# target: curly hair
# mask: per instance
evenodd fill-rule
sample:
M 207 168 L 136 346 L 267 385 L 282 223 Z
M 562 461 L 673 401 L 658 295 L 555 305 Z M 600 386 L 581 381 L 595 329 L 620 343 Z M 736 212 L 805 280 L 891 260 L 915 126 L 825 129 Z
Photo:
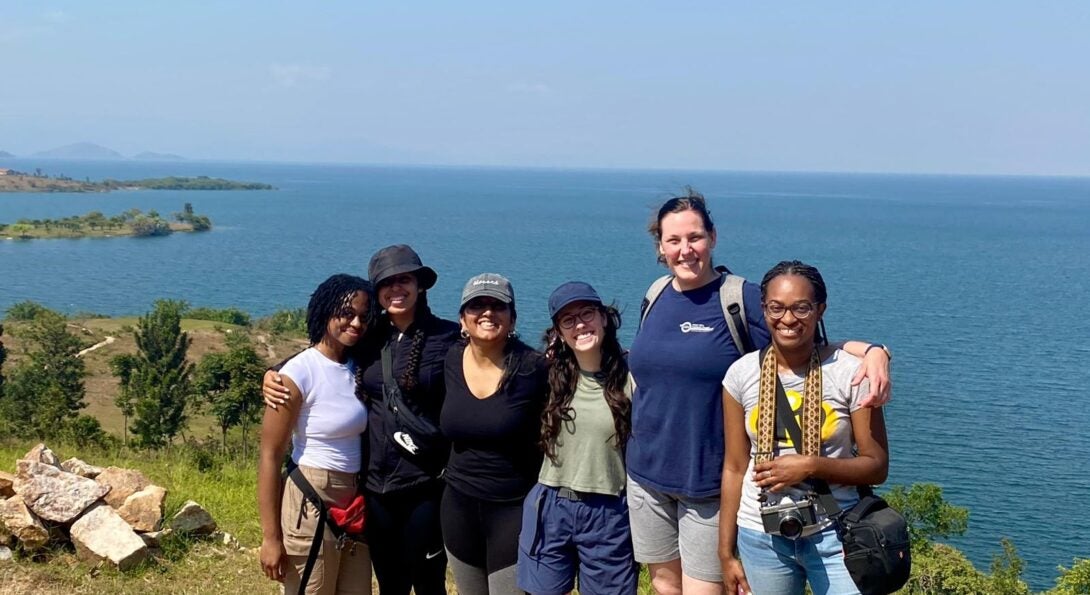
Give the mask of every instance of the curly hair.
M 374 292 L 369 281 L 356 276 L 345 274 L 335 274 L 321 283 L 311 295 L 307 306 L 306 325 L 308 338 L 311 345 L 315 345 L 321 341 L 326 333 L 328 322 L 338 315 L 348 306 L 356 292 L 363 292 L 367 297 L 368 310 L 365 317 L 369 329 L 373 319 Z
M 572 403 L 580 374 L 580 369 L 573 350 L 563 341 L 560 330 L 555 323 L 546 331 L 543 338 L 545 345 L 544 356 L 548 364 L 549 394 L 542 416 L 541 434 L 539 444 L 551 461 L 557 462 L 556 446 L 563 424 L 574 421 Z M 605 398 L 613 417 L 615 430 L 613 441 L 616 448 L 623 448 L 629 436 L 631 428 L 631 401 L 626 392 L 629 370 L 624 351 L 616 336 L 621 323 L 620 313 L 614 305 L 606 306 L 600 304 L 599 309 L 606 319 L 605 334 L 601 345 L 602 355 L 601 372 L 595 375 L 602 384 Z

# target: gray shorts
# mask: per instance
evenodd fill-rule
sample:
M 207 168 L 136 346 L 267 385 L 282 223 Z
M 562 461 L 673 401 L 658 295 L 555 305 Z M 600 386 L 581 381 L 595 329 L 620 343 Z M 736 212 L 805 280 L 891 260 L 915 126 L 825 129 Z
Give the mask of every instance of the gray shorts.
M 711 582 L 722 582 L 722 572 L 718 552 L 718 524 L 720 504 L 720 497 L 694 498 L 661 492 L 649 486 L 641 485 L 629 475 L 627 482 L 628 502 L 635 559 L 642 563 L 666 563 L 680 558 L 683 574 L 696 579 Z

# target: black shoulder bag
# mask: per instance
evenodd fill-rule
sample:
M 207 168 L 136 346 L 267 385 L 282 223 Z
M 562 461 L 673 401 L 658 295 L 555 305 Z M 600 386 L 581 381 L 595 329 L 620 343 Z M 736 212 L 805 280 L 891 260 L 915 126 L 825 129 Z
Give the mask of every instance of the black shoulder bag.
M 399 454 L 426 472 L 438 478 L 443 475 L 449 454 L 449 443 L 442 434 L 437 424 L 414 411 L 404 398 L 399 386 L 393 376 L 392 369 L 392 356 L 389 344 L 382 348 L 381 359 L 383 374 L 383 390 L 391 423 L 387 424 L 388 437 L 398 448 Z
M 911 554 L 907 523 L 902 515 L 891 507 L 868 486 L 856 486 L 861 500 L 847 512 L 842 510 L 831 493 L 828 483 L 821 479 L 810 479 L 811 484 L 828 517 L 835 520 L 838 535 L 844 548 L 845 565 L 862 595 L 887 595 L 900 589 L 909 579 L 911 568 Z M 776 402 L 777 420 L 786 430 L 795 445 L 803 445 L 801 428 L 795 418 L 781 382 L 776 376 Z

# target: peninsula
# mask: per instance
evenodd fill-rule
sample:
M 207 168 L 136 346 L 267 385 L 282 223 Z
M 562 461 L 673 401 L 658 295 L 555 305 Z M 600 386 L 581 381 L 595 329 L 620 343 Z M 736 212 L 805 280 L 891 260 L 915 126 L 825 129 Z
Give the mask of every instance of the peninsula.
M 22 240 L 37 239 L 100 237 L 147 237 L 168 235 L 175 232 L 190 232 L 209 231 L 213 226 L 208 216 L 194 214 L 191 203 L 186 203 L 181 212 L 173 213 L 170 222 L 153 209 L 146 213 L 134 208 L 113 217 L 107 217 L 99 211 L 94 211 L 82 216 L 74 216 L 61 219 L 21 219 L 12 224 L 0 223 L 0 239 L 18 239 Z
M 43 175 L 39 169 L 34 174 L 21 172 L 0 167 L 0 192 L 108 192 L 118 190 L 274 190 L 273 186 L 261 183 L 240 182 L 207 176 L 187 177 L 169 177 L 132 180 L 120 180 L 106 179 L 102 181 L 78 180 L 63 175 L 55 176 Z

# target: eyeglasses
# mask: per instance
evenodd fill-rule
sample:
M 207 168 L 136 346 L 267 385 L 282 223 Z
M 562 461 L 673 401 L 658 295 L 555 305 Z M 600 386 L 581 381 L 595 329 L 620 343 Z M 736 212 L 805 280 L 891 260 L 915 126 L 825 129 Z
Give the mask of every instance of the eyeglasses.
M 802 301 L 789 306 L 776 302 L 763 303 L 762 307 L 765 313 L 771 318 L 775 320 L 780 320 L 789 309 L 796 319 L 802 320 L 808 318 L 815 311 L 816 307 L 813 303 L 806 301 Z
M 489 299 L 484 300 L 473 300 L 465 305 L 465 312 L 476 315 L 480 314 L 487 310 L 490 310 L 495 313 L 502 312 L 506 312 L 509 308 L 508 304 L 497 300 Z
M 558 319 L 557 323 L 560 328 L 565 329 L 570 329 L 576 326 L 579 321 L 589 325 L 598 313 L 598 309 L 591 307 L 587 307 L 578 312 L 564 316 Z

